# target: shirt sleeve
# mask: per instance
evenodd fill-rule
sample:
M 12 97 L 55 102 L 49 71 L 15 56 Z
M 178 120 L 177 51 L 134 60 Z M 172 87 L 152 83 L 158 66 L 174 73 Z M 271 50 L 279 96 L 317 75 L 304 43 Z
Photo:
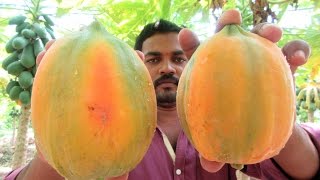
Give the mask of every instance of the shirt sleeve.
M 284 170 L 271 158 L 261 162 L 261 163 L 251 165 L 247 165 L 244 169 L 243 172 L 250 176 L 258 178 L 267 180 L 268 179 L 293 179 L 287 174 L 286 174 Z M 320 127 L 315 124 L 311 123 L 303 123 L 305 124 L 300 124 L 300 125 L 308 134 L 310 138 L 315 146 L 317 150 L 319 155 L 320 155 Z M 314 178 L 316 179 L 320 179 L 320 170 L 319 168 L 317 174 Z
M 16 178 L 19 174 L 24 168 L 25 166 L 18 168 L 14 170 L 13 170 L 7 174 L 4 178 L 4 180 L 15 180 Z

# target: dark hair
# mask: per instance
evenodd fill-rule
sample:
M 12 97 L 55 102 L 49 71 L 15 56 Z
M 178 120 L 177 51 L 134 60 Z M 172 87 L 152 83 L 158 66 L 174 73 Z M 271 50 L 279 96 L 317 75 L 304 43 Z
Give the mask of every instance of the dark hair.
M 161 19 L 157 21 L 152 23 L 147 24 L 140 33 L 137 37 L 136 40 L 134 47 L 135 50 L 142 50 L 142 45 L 145 40 L 150 37 L 157 33 L 162 33 L 175 32 L 179 33 L 182 28 L 177 25 L 176 24 L 166 20 Z

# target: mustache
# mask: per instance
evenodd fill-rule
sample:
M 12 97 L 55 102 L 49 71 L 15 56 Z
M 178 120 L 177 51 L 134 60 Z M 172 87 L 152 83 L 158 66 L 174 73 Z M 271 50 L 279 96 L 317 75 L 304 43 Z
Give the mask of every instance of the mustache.
M 179 78 L 176 77 L 172 74 L 165 74 L 163 75 L 154 81 L 154 87 L 156 87 L 162 83 L 163 81 L 167 81 L 167 80 L 171 81 L 176 85 L 178 85 L 179 81 Z

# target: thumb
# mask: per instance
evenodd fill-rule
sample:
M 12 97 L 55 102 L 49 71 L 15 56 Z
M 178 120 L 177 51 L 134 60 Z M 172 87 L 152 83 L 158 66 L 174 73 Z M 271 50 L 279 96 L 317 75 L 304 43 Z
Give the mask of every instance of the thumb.
M 179 42 L 181 47 L 188 59 L 190 59 L 192 55 L 197 48 L 199 46 L 200 42 L 196 34 L 190 30 L 185 28 L 180 31 L 178 36 Z
M 45 46 L 45 49 L 39 53 L 37 57 L 36 56 L 36 61 L 37 67 L 39 65 L 43 58 L 46 52 L 51 46 L 55 41 L 54 39 L 49 41 L 48 41 Z
M 225 163 L 218 162 L 214 161 L 210 161 L 205 159 L 200 156 L 200 161 L 202 168 L 209 172 L 214 173 L 219 171 L 225 164 Z
M 283 54 L 285 55 L 288 62 L 289 63 L 292 74 L 294 74 L 297 68 L 302 65 L 306 63 L 310 55 L 311 51 L 311 49 L 309 45 L 306 41 L 300 40 L 295 40 L 288 42 L 282 49 Z
M 145 58 L 145 57 L 142 51 L 138 50 L 135 50 L 135 51 L 139 58 L 143 61 Z

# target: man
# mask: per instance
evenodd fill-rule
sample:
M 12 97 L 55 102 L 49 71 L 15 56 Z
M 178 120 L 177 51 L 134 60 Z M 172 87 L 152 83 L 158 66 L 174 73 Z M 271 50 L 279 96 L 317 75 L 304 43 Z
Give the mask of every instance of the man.
M 181 179 L 190 180 L 229 179 L 236 179 L 235 170 L 229 165 L 217 162 L 211 162 L 201 158 L 197 152 L 192 146 L 182 131 L 177 115 L 175 97 L 179 78 L 188 60 L 199 44 L 199 41 L 193 33 L 186 29 L 182 29 L 172 23 L 163 20 L 158 22 L 147 25 L 137 39 L 135 49 L 142 51 L 143 54 L 138 53 L 148 69 L 154 83 L 157 97 L 158 110 L 157 129 L 155 132 L 153 140 L 143 160 L 139 163 L 137 167 L 128 174 L 112 179 L 123 180 L 127 179 L 132 180 L 140 180 L 144 179 L 157 180 Z M 320 131 L 308 126 L 301 127 L 300 125 L 296 124 L 293 129 L 293 133 L 286 145 L 279 155 L 258 164 L 244 166 L 243 172 L 255 177 L 263 179 L 303 179 L 320 178 L 319 169 Z M 29 165 L 23 168 L 21 172 L 18 170 L 13 172 L 7 179 L 13 179 L 20 172 L 17 179 L 64 179 L 39 156 L 36 156 Z M 304 64 L 309 54 L 309 47 L 301 41 L 296 41 L 285 46 L 283 52 L 287 57 L 293 74 L 299 65 Z M 253 31 L 261 36 L 270 40 L 276 43 L 281 37 L 281 30 L 273 25 L 264 24 L 255 27 Z M 232 10 L 224 13 L 217 26 L 217 32 L 226 24 L 241 24 L 241 17 L 238 11 Z

